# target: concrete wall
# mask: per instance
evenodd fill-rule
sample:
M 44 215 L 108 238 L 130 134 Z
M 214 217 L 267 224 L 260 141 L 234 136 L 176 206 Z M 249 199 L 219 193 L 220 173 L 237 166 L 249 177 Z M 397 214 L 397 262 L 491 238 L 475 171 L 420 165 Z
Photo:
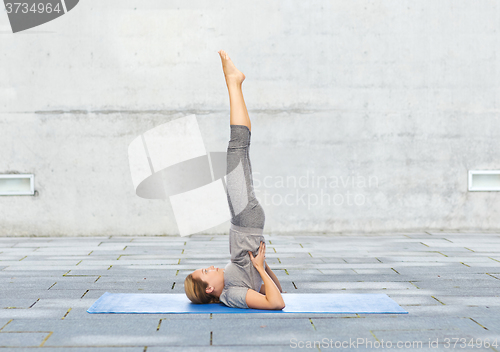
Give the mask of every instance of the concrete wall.
M 500 4 L 495 1 L 430 0 L 268 1 L 177 1 L 85 0 L 65 16 L 32 29 L 12 35 L 5 11 L 0 14 L 0 172 L 35 173 L 36 196 L 0 196 L 0 236 L 153 235 L 174 235 L 179 233 L 169 201 L 142 199 L 135 195 L 128 164 L 127 147 L 136 136 L 160 124 L 196 113 L 208 151 L 225 151 L 229 136 L 229 102 L 217 50 L 224 48 L 247 77 L 242 87 L 252 121 L 252 163 L 256 193 L 266 212 L 265 233 L 431 231 L 500 231 L 500 192 L 468 192 L 466 175 L 470 169 L 500 169 L 500 84 Z M 227 233 L 228 222 L 206 232 Z M 321 177 L 329 179 L 327 184 L 314 185 Z

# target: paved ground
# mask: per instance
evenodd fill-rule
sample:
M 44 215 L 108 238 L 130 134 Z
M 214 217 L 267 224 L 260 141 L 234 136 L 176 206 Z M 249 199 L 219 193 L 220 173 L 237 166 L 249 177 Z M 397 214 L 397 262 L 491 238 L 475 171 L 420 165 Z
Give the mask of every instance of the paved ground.
M 287 293 L 386 293 L 410 314 L 283 314 L 279 316 L 267 314 L 90 314 L 85 311 L 105 292 L 138 293 L 183 293 L 184 277 L 196 268 L 212 265 L 223 267 L 229 260 L 228 236 L 156 237 L 0 238 L 0 350 L 29 351 L 36 349 L 52 351 L 199 351 L 203 348 L 216 351 L 365 350 L 473 351 L 484 350 L 500 352 L 500 233 L 406 233 L 408 234 L 293 236 L 265 235 L 267 246 L 266 259 Z M 490 343 L 498 342 L 496 347 L 483 348 L 487 338 Z

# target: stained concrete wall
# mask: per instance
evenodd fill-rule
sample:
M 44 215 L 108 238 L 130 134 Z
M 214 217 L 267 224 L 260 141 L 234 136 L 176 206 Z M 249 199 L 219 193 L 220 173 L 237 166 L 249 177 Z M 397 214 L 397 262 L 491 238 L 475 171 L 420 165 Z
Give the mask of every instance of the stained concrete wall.
M 134 138 L 155 126 L 192 113 L 196 113 L 208 151 L 224 151 L 229 137 L 229 102 L 217 50 L 224 48 L 247 77 L 242 87 L 253 124 L 251 153 L 256 193 L 266 212 L 265 233 L 431 231 L 500 231 L 500 192 L 468 192 L 467 174 L 470 169 L 500 169 L 499 83 L 500 79 L 500 5 L 495 1 L 426 0 L 274 1 L 177 1 L 85 0 L 65 16 L 32 29 L 12 35 L 6 13 L 0 13 L 0 173 L 35 173 L 36 196 L 0 196 L 0 236 L 138 235 L 142 234 L 173 235 L 179 233 L 169 201 L 142 199 L 135 195 L 128 164 L 127 147 Z M 206 231 L 212 233 L 227 232 L 228 222 Z

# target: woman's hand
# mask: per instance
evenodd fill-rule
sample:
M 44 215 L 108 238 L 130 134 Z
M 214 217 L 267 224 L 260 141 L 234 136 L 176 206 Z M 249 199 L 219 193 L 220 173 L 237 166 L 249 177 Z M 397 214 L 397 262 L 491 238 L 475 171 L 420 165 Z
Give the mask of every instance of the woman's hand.
M 261 242 L 257 256 L 254 257 L 251 251 L 248 251 L 252 263 L 257 270 L 264 269 L 263 265 L 265 260 L 265 251 L 266 247 L 264 242 Z

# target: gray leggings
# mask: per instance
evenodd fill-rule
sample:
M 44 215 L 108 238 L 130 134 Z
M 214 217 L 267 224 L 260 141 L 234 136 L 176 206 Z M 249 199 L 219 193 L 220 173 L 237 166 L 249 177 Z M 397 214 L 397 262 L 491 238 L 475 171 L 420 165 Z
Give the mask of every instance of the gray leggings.
M 253 185 L 252 171 L 249 153 L 251 133 L 248 127 L 244 125 L 230 125 L 230 129 L 231 133 L 227 151 L 227 170 L 226 174 L 227 190 L 227 197 L 232 216 L 231 223 L 235 226 L 263 229 L 265 222 L 265 215 L 262 207 L 255 196 Z

